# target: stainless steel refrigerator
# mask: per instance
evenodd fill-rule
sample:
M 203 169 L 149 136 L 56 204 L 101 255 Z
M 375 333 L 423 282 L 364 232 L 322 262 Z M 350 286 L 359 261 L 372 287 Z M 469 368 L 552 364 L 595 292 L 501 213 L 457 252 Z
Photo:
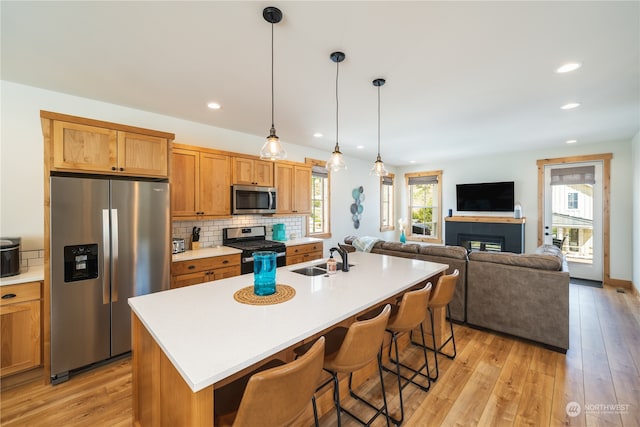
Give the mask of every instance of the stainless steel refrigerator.
M 71 371 L 131 351 L 131 314 L 127 298 L 168 289 L 170 282 L 170 243 L 169 188 L 167 182 L 158 182 L 52 176 L 50 180 L 51 208 L 50 228 L 51 320 L 51 377 L 53 384 L 65 381 Z

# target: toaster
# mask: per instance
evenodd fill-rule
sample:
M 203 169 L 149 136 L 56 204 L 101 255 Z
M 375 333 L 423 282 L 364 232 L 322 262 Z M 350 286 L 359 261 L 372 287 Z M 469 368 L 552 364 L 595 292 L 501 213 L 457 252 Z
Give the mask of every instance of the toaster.
M 175 254 L 185 252 L 185 239 L 183 238 L 173 238 L 172 241 L 172 253 Z

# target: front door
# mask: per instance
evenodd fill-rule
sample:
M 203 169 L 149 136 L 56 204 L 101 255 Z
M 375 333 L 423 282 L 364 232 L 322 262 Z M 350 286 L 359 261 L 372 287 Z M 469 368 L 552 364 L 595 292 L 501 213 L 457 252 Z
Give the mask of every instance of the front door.
M 544 243 L 559 246 L 565 255 L 568 263 L 571 277 L 599 281 L 603 281 L 603 165 L 601 161 L 544 165 Z

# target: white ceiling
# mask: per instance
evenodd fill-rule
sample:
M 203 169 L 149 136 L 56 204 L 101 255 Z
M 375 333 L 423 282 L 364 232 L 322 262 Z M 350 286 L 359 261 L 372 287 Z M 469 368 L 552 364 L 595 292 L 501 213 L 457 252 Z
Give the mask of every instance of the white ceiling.
M 374 161 L 377 141 L 377 91 L 371 80 L 381 77 L 388 81 L 381 89 L 381 154 L 385 163 L 397 166 L 485 153 L 560 147 L 570 138 L 581 144 L 631 139 L 640 129 L 640 2 L 452 2 L 303 1 L 155 2 L 17 2 L 1 1 L 2 79 L 262 136 L 268 135 L 270 124 L 270 57 L 271 25 L 261 18 L 264 6 L 278 6 L 285 16 L 275 27 L 275 126 L 282 141 L 332 151 L 336 136 L 335 65 L 328 56 L 337 49 L 346 53 L 346 60 L 339 65 L 340 145 L 344 154 Z M 553 71 L 567 61 L 581 61 L 583 68 L 563 76 Z M 583 103 L 579 109 L 564 111 L 559 106 L 571 101 Z M 218 101 L 224 108 L 215 112 L 205 107 L 208 101 Z M 323 138 L 313 138 L 315 131 L 325 134 Z

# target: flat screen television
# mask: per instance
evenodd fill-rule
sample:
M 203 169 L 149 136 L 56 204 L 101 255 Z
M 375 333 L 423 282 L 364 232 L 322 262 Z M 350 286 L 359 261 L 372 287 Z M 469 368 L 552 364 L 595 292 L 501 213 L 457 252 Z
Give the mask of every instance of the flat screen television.
M 499 212 L 510 212 L 514 211 L 514 182 L 492 182 L 490 183 L 457 184 L 456 189 L 457 211 L 476 211 Z

